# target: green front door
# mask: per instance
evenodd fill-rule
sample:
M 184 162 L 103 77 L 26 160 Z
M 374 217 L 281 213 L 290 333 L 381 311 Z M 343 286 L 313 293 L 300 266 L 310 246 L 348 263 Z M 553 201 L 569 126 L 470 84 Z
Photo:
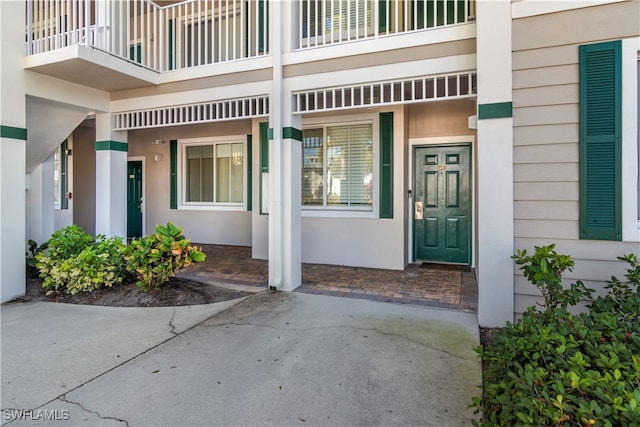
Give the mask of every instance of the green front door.
M 414 152 L 414 201 L 413 205 L 414 231 L 414 260 L 419 261 L 426 261 L 470 264 L 470 227 L 471 223 L 470 212 L 470 146 L 435 146 L 433 147 L 415 147 Z
M 142 237 L 142 161 L 129 161 L 127 171 L 128 175 L 127 182 L 127 237 Z

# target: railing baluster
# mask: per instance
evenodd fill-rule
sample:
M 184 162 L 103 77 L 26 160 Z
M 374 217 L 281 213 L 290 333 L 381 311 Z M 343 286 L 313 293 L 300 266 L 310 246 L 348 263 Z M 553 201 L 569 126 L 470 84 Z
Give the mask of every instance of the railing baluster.
M 229 15 L 229 0 L 226 0 L 225 9 L 224 22 L 225 20 L 225 33 L 226 35 L 225 40 L 225 55 L 224 59 L 225 61 L 229 60 L 229 44 L 230 39 L 229 34 L 230 36 L 229 30 L 230 26 L 229 25 L 230 16 Z M 219 14 L 220 18 L 218 19 L 222 19 L 222 14 Z
M 222 54 L 223 50 L 222 41 L 222 23 L 221 19 L 222 15 L 222 0 L 218 0 L 218 3 L 216 13 L 217 19 L 215 19 L 218 33 L 216 44 L 218 53 L 215 62 L 222 62 Z
M 178 16 L 174 25 L 175 29 L 175 53 L 174 57 L 175 65 L 175 69 L 179 69 L 183 67 L 182 61 L 183 55 L 183 40 L 182 42 L 183 34 L 183 29 L 184 27 L 182 22 L 183 5 L 178 6 Z
M 138 62 L 138 53 L 135 47 L 138 39 L 138 23 L 139 19 L 138 8 L 138 1 L 134 0 L 133 3 L 133 31 L 128 42 L 128 43 L 133 42 L 134 44 L 133 55 L 127 55 L 132 57 L 132 61 Z
M 205 33 L 204 42 L 204 64 L 210 64 L 211 62 L 209 52 L 210 48 L 209 46 L 210 38 L 209 33 L 210 35 L 209 10 L 209 0 L 205 0 L 204 7 L 204 29 L 205 27 L 204 35 Z M 211 19 L 214 19 L 211 13 Z
M 443 17 L 444 15 L 443 22 L 442 26 L 446 26 L 448 22 L 448 1 L 450 0 L 443 0 Z
M 26 6 L 26 14 L 27 42 L 25 51 L 25 55 L 29 55 L 33 53 L 32 49 L 32 29 L 33 23 L 32 16 L 33 2 L 29 2 Z
M 190 24 L 190 35 L 189 52 L 190 62 L 184 65 L 194 66 L 195 62 L 194 50 L 195 38 L 195 27 L 194 10 L 195 6 L 193 2 L 191 3 Z

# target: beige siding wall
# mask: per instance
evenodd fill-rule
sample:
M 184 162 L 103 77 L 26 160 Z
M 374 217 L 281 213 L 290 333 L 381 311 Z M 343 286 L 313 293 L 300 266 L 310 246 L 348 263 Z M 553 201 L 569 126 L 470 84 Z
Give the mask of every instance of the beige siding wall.
M 420 104 L 412 104 L 408 107 L 409 113 L 408 128 L 409 138 L 433 137 L 474 135 L 474 131 L 468 129 L 468 117 L 474 115 L 476 107 L 474 100 L 468 100 L 464 99 L 460 100 L 441 102 L 436 102 Z
M 579 90 L 578 45 L 638 36 L 640 3 L 630 1 L 517 19 L 513 21 L 514 190 L 515 247 L 520 249 L 552 243 L 556 243 L 558 252 L 572 255 L 576 262 L 576 268 L 565 278 L 569 283 L 579 279 L 602 292 L 603 282 L 613 274 L 622 277 L 625 265 L 616 261 L 616 256 L 632 252 L 638 253 L 638 242 L 608 242 L 580 240 L 578 231 L 579 211 Z M 515 299 L 516 313 L 520 314 L 539 299 L 539 292 L 517 271 L 515 281 Z

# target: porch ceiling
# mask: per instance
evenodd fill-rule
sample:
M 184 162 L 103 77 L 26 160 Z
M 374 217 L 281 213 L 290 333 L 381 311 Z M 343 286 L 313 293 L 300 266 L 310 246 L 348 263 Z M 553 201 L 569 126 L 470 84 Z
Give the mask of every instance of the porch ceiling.
M 98 50 L 84 46 L 78 45 L 28 56 L 24 60 L 24 68 L 36 72 L 93 88 L 110 92 L 115 91 L 159 85 L 159 76 L 157 72 Z

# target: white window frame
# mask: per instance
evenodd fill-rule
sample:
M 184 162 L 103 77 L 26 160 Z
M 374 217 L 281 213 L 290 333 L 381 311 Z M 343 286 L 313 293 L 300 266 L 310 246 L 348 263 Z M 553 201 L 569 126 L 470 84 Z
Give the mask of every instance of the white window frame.
M 247 139 L 246 135 L 230 135 L 232 136 L 178 139 L 178 166 L 177 170 L 178 190 L 178 210 L 198 210 L 221 211 L 246 211 L 247 207 L 247 149 Z M 243 201 L 239 203 L 235 202 L 186 202 L 186 191 L 187 181 L 185 174 L 187 170 L 186 164 L 187 158 L 186 153 L 187 147 L 195 146 L 225 144 L 233 144 L 236 143 L 241 143 L 243 147 L 243 170 L 242 175 L 243 181 Z M 214 175 L 215 173 L 215 161 L 214 163 Z
M 639 127 L 638 118 L 640 114 L 639 110 L 640 84 L 640 38 L 622 39 L 622 207 L 622 242 L 640 242 L 640 222 L 638 209 L 640 194 L 640 182 L 638 182 L 639 161 Z
M 53 154 L 53 173 L 54 195 L 54 210 L 61 210 L 61 199 L 62 195 L 61 188 L 62 183 L 61 168 L 62 155 L 61 145 L 58 145 L 56 149 Z
M 302 129 L 327 128 L 326 127 L 370 124 L 372 125 L 373 154 L 372 165 L 373 174 L 372 189 L 372 205 L 368 207 L 332 206 L 301 206 L 301 213 L 303 217 L 353 218 L 369 218 L 378 219 L 380 186 L 379 181 L 379 114 L 375 114 L 357 114 L 346 116 L 338 116 L 311 118 L 303 119 Z M 323 149 L 326 149 L 325 141 L 323 141 Z M 301 163 L 303 161 L 301 152 Z M 324 157 L 326 160 L 326 152 Z M 302 174 L 300 178 L 302 181 Z

